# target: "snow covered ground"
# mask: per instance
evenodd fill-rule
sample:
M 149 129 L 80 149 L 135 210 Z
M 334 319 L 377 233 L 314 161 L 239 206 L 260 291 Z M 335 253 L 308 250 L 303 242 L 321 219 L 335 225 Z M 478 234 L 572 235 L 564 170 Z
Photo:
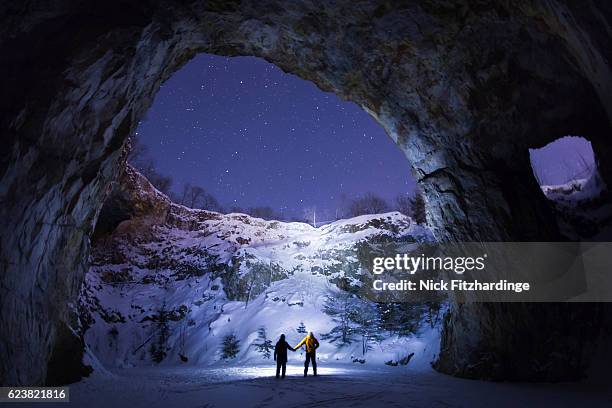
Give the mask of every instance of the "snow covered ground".
M 541 188 L 547 198 L 553 202 L 557 211 L 557 220 L 561 233 L 573 240 L 600 241 L 612 241 L 612 205 L 607 194 L 605 184 L 596 171 L 588 177 L 574 180 L 562 185 L 542 185 Z
M 400 244 L 404 248 L 433 240 L 431 232 L 424 226 L 397 212 L 361 216 L 335 222 L 318 228 L 303 223 L 268 221 L 239 213 L 225 214 L 192 209 L 173 203 L 133 169 L 128 170 L 123 186 L 130 202 L 122 205 L 133 208 L 131 215 L 93 245 L 91 270 L 87 274 L 80 301 L 81 317 L 85 330 L 84 339 L 90 353 L 106 368 L 126 368 L 151 365 L 154 358 L 163 367 L 181 366 L 202 367 L 223 363 L 222 346 L 225 339 L 233 335 L 240 343 L 238 353 L 231 358 L 235 364 L 263 364 L 266 360 L 257 345 L 261 343 L 261 330 L 273 345 L 283 332 L 292 346 L 302 339 L 306 331 L 314 331 L 318 338 L 337 326 L 337 322 L 325 309 L 327 299 L 351 296 L 367 310 L 376 309 L 375 304 L 354 294 L 370 277 L 368 258 L 382 247 L 391 250 Z M 373 362 L 397 361 L 414 352 L 410 365 L 428 364 L 437 352 L 438 335 L 430 330 L 409 337 L 380 331 L 384 339 L 366 343 L 373 350 L 363 353 L 363 336 L 355 335 L 350 344 L 323 342 L 318 354 L 323 361 L 352 361 L 357 358 Z M 167 333 L 162 340 L 161 314 L 165 316 Z M 156 359 L 160 349 L 166 355 Z
M 342 345 L 321 338 L 339 323 L 326 310 L 326 300 L 349 295 L 367 279 L 367 259 L 377 250 L 395 245 L 409 246 L 434 239 L 427 228 L 398 213 L 362 216 L 316 228 L 306 224 L 267 221 L 242 214 L 223 214 L 191 209 L 172 203 L 137 173 L 129 173 L 131 184 L 127 191 L 135 210 L 129 219 L 121 222 L 111 233 L 96 243 L 80 302 L 89 362 L 95 369 L 90 377 L 70 386 L 71 406 L 86 407 L 378 407 L 524 407 L 539 406 L 572 407 L 612 407 L 612 391 L 605 387 L 587 383 L 555 384 L 495 383 L 460 379 L 434 372 L 429 365 L 438 353 L 440 323 L 425 326 L 408 335 L 385 329 L 382 338 L 371 341 L 371 349 L 364 353 L 359 335 L 352 343 Z M 283 332 L 292 346 L 304 336 L 304 330 L 313 330 L 322 343 L 318 351 L 319 377 L 302 378 L 304 352 L 289 353 L 288 377 L 282 381 L 274 378 L 275 364 L 258 349 L 262 327 L 273 345 Z M 161 361 L 154 363 L 152 347 L 161 339 L 159 319 L 161 307 L 166 308 L 168 332 Z M 221 355 L 223 340 L 231 333 L 241 344 L 234 358 L 226 359 Z M 400 360 L 413 353 L 408 365 L 390 366 L 384 362 Z M 559 188 L 545 187 L 547 195 L 563 194 Z
M 120 369 L 108 374 L 97 370 L 90 378 L 70 386 L 70 404 L 54 404 L 58 407 L 72 406 L 98 408 L 144 407 L 151 408 L 182 407 L 186 408 L 239 407 L 410 407 L 582 407 L 596 408 L 612 406 L 612 392 L 610 388 L 578 383 L 564 384 L 540 384 L 496 383 L 461 379 L 437 373 L 430 369 L 344 364 L 320 364 L 320 376 L 304 378 L 301 374 L 303 367 L 292 354 L 288 368 L 288 378 L 275 380 L 273 364 L 263 365 L 231 366 L 211 368 L 142 368 Z M 39 407 L 43 404 L 32 404 Z

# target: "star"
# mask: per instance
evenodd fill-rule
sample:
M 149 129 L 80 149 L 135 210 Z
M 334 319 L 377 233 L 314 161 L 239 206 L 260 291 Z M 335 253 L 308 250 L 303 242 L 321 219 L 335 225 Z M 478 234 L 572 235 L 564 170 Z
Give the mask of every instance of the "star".
M 134 136 L 146 143 L 151 158 L 162 173 L 173 177 L 173 189 L 179 192 L 187 181 L 194 186 L 200 186 L 227 207 L 236 206 L 243 208 L 268 205 L 287 217 L 302 217 L 303 203 L 317 207 L 320 213 L 336 214 L 338 206 L 337 200 L 341 192 L 347 196 L 346 201 L 370 191 L 390 199 L 413 188 L 408 164 L 402 152 L 395 146 L 382 129 L 368 114 L 353 103 L 344 101 L 333 94 L 323 92 L 311 83 L 284 72 L 274 65 L 253 57 L 229 58 L 203 54 L 197 56 L 163 84 L 144 120 L 139 123 Z

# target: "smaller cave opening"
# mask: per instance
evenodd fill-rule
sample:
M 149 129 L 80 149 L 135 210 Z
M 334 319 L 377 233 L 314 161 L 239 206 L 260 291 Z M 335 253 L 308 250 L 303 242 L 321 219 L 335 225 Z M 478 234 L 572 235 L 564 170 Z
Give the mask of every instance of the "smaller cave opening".
M 610 234 L 610 226 L 612 218 L 612 210 L 606 202 L 605 195 L 605 185 L 599 173 L 596 158 L 590 141 L 581 136 L 568 135 L 560 138 L 542 147 L 529 149 L 530 159 L 533 174 L 543 193 L 553 206 L 561 233 L 566 237 L 573 240 L 599 240 Z
M 582 181 L 590 179 L 596 169 L 595 158 L 591 143 L 583 137 L 579 136 L 564 136 L 540 148 L 529 149 L 532 169 L 534 175 L 540 186 L 550 186 L 573 185 Z

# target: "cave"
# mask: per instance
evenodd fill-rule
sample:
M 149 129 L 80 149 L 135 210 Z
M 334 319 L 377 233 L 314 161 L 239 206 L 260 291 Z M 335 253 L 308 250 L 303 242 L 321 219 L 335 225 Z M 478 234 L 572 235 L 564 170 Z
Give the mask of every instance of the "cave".
M 0 378 L 1 385 L 50 384 L 70 381 L 85 373 L 76 361 L 71 378 L 58 379 L 52 374 L 61 355 L 79 356 L 80 341 L 69 337 L 75 318 L 72 305 L 87 269 L 90 237 L 111 182 L 121 174 L 126 158 L 126 141 L 146 112 L 161 84 L 198 53 L 259 57 L 365 109 L 385 130 L 402 151 L 426 199 L 427 218 L 438 241 L 565 241 L 556 221 L 556 213 L 533 176 L 528 149 L 543 147 L 561 134 L 589 135 L 603 185 L 612 184 L 612 163 L 608 162 L 612 113 L 611 37 L 612 7 L 602 2 L 522 1 L 510 5 L 497 2 L 416 2 L 342 1 L 323 5 L 308 1 L 288 3 L 272 1 L 136 2 L 122 0 L 91 4 L 66 1 L 4 3 L 1 7 L 0 50 L 4 60 L 0 64 L 2 155 L 0 163 L 1 185 Z M 504 380 L 564 380 L 580 378 L 591 360 L 607 309 L 603 304 L 455 304 L 446 316 L 440 355 L 434 366 L 441 372 L 465 377 Z M 602 200 L 610 201 L 607 190 L 601 193 Z

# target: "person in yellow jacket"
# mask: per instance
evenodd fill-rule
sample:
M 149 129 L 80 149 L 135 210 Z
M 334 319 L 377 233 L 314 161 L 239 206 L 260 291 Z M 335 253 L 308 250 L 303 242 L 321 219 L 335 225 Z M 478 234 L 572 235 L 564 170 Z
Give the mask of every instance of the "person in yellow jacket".
M 305 362 L 304 377 L 306 377 L 308 372 L 309 362 L 312 361 L 312 365 L 315 377 L 317 374 L 316 350 L 319 346 L 319 343 L 312 332 L 309 332 L 307 336 L 293 349 L 296 350 L 305 345 L 306 353 L 306 358 Z

